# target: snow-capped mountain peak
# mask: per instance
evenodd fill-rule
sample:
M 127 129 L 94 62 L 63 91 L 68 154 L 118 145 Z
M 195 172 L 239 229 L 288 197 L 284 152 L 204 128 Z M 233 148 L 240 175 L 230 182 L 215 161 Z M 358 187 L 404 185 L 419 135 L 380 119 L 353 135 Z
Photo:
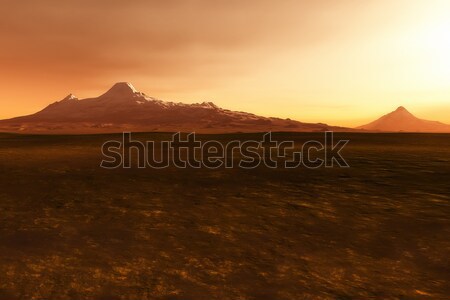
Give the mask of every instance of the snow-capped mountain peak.
M 125 82 L 120 82 L 115 84 L 104 94 L 100 97 L 124 97 L 138 95 L 142 95 L 142 93 L 138 92 L 131 83 Z
M 79 100 L 76 96 L 71 93 L 72 94 L 70 94 L 60 101 L 66 101 L 75 100 Z

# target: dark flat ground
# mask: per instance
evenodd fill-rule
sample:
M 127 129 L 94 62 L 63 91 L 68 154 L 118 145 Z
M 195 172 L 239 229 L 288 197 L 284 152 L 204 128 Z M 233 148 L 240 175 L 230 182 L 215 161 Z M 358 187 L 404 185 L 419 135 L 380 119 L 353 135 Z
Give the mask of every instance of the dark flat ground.
M 99 168 L 101 143 L 111 138 L 120 139 L 119 135 L 77 136 L 27 136 L 0 134 L 0 299 L 137 299 L 446 299 L 450 293 L 450 135 L 412 134 L 337 134 L 352 141 L 343 153 L 352 168 L 345 169 L 289 170 L 260 168 L 255 170 L 231 169 L 128 169 L 103 170 Z M 278 134 L 283 139 L 305 140 L 310 138 L 323 139 L 321 134 L 291 134 Z M 217 135 L 208 138 L 229 139 L 255 137 L 255 135 Z M 167 138 L 165 134 L 140 134 L 141 138 L 154 139 Z

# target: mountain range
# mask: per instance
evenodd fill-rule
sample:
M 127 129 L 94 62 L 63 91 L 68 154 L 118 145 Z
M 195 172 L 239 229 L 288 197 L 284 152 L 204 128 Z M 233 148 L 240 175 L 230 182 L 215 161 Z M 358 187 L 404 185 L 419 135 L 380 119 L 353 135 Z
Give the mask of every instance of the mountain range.
M 288 119 L 275 118 L 258 116 L 250 113 L 234 111 L 221 108 L 210 102 L 191 104 L 168 102 L 156 99 L 136 90 L 131 83 L 121 82 L 116 84 L 101 96 L 82 100 L 71 94 L 61 100 L 51 104 L 42 110 L 34 114 L 0 121 L 0 131 L 11 132 L 42 133 L 101 133 L 131 131 L 158 131 L 171 132 L 178 131 L 211 133 L 273 131 L 289 131 L 308 132 L 333 130 L 338 131 L 350 130 L 343 127 L 337 127 L 319 123 L 304 123 Z
M 97 97 L 80 100 L 75 96 L 71 94 L 59 101 L 54 102 L 42 110 L 33 114 L 0 121 L 0 132 L 47 133 L 63 134 L 110 133 L 127 131 L 140 132 L 158 131 L 163 132 L 176 132 L 180 131 L 206 133 L 256 132 L 271 131 L 311 132 L 332 131 L 371 131 L 396 132 L 400 131 L 409 132 L 450 132 L 450 126 L 443 123 L 418 119 L 402 107 L 369 124 L 361 126 L 355 129 L 328 125 L 321 123 L 306 123 L 293 120 L 270 117 L 265 117 L 245 112 L 233 111 L 219 107 L 211 102 L 188 104 L 163 101 L 149 96 L 136 90 L 131 83 L 120 82 L 115 84 L 105 93 Z

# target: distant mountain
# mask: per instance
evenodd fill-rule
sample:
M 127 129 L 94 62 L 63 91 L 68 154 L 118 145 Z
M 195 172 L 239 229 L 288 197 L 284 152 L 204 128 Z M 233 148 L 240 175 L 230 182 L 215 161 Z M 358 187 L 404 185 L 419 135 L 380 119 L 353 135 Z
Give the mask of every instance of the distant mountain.
M 232 111 L 220 108 L 211 102 L 205 102 L 198 104 L 187 104 L 161 101 L 138 91 L 129 83 L 122 82 L 116 84 L 104 94 L 98 97 L 81 100 L 71 94 L 61 100 L 51 104 L 41 111 L 31 115 L 5 120 L 0 120 L 0 131 L 9 132 L 48 133 L 100 133 L 130 131 L 159 131 L 214 132 L 246 132 L 269 131 L 290 131 L 307 132 L 332 130 L 337 131 L 346 131 L 352 129 L 330 126 L 323 124 L 304 123 L 288 119 L 262 117 L 249 113 Z
M 378 119 L 368 124 L 359 127 L 356 129 L 362 129 L 372 131 L 395 132 L 450 132 L 450 125 L 435 121 L 430 121 L 417 118 L 406 109 L 401 106 L 394 111 L 390 113 L 385 115 Z

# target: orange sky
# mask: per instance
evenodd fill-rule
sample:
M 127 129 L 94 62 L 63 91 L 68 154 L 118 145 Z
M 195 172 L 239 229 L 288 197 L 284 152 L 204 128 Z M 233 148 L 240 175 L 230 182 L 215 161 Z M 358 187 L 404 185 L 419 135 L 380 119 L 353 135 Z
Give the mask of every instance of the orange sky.
M 345 0 L 335 1 L 267 0 L 225 1 L 203 0 L 139 1 L 97 0 L 33 1 L 1 0 L 0 18 L 0 119 L 32 113 L 70 93 L 82 98 L 101 94 L 115 82 L 128 81 L 143 92 L 160 99 L 187 102 L 212 101 L 222 107 L 269 116 L 287 117 L 301 121 L 320 122 L 347 126 L 360 125 L 402 105 L 419 117 L 450 123 L 450 0 Z

